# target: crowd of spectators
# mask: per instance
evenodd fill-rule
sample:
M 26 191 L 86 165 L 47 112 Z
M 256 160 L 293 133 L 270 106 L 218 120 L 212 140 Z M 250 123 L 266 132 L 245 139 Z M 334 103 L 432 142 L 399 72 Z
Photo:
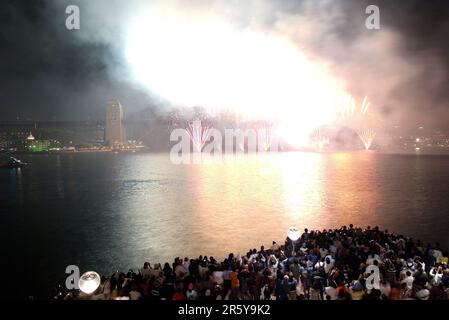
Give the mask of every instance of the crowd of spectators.
M 243 256 L 230 253 L 226 259 L 220 261 L 211 256 L 200 256 L 196 258 L 176 257 L 172 263 L 158 264 L 144 263 L 143 268 L 136 271 L 130 270 L 126 273 L 115 273 L 109 276 L 103 276 L 99 287 L 96 292 L 88 296 L 76 291 L 55 295 L 54 298 L 107 300 L 114 299 L 139 300 L 315 300 L 443 300 L 448 299 L 449 289 L 448 253 L 441 250 L 439 242 L 426 244 L 412 238 L 394 234 L 376 227 L 359 228 L 349 225 L 334 230 L 310 231 L 306 228 L 300 238 L 294 244 L 288 237 L 282 245 L 273 241 L 270 248 L 251 249 Z

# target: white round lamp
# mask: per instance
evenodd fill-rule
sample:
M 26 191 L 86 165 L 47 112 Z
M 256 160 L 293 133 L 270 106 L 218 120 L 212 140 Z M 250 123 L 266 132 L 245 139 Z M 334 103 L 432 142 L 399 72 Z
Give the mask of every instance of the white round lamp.
M 288 237 L 292 242 L 293 248 L 292 253 L 294 256 L 295 250 L 295 242 L 300 238 L 301 234 L 299 230 L 295 227 L 290 227 L 288 233 Z
M 84 293 L 89 294 L 93 293 L 100 285 L 101 281 L 100 276 L 99 274 L 93 271 L 88 271 L 81 276 L 79 280 L 79 286 L 80 290 Z
M 290 227 L 288 233 L 288 237 L 291 241 L 295 242 L 296 241 L 300 238 L 301 234 L 299 230 L 295 227 Z

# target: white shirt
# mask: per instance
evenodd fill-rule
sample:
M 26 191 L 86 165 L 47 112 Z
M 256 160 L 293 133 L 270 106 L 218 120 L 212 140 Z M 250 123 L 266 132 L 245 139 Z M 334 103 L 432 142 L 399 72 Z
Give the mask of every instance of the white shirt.
M 214 279 L 215 283 L 220 285 L 221 284 L 224 282 L 223 273 L 223 271 L 214 271 L 213 274 Z
M 198 297 L 198 293 L 194 289 L 192 290 L 187 290 L 186 295 L 186 299 L 189 300 L 196 300 Z
M 268 260 L 268 264 L 269 268 L 273 271 L 273 269 L 275 273 L 276 272 L 278 265 L 278 261 L 274 255 L 271 255 L 269 259 Z
M 401 284 L 404 283 L 406 283 L 408 289 L 412 289 L 414 280 L 414 277 L 413 276 L 410 276 L 406 277 L 403 281 L 402 279 Z
M 326 287 L 325 290 L 325 295 L 329 295 L 331 298 L 331 300 L 336 300 L 338 296 L 337 291 L 335 288 L 331 287 Z
M 188 261 L 184 261 L 183 264 L 183 266 L 187 274 L 189 274 L 189 270 L 190 262 Z
M 328 274 L 332 269 L 334 265 L 333 260 L 331 260 L 330 263 L 326 263 L 325 261 L 324 265 L 324 269 L 326 274 Z
M 443 274 L 438 273 L 438 270 L 434 268 L 432 268 L 430 272 L 431 277 L 432 275 L 431 284 L 435 286 L 436 286 L 440 284 L 442 279 Z
M 430 291 L 426 289 L 422 289 L 420 290 L 416 293 L 416 297 L 420 300 L 427 300 L 429 299 Z
M 370 255 L 366 261 L 367 266 L 368 265 L 370 265 L 374 264 L 374 260 L 376 260 L 380 263 L 381 262 L 380 257 L 376 254 L 372 255 Z
M 252 254 L 249 258 L 249 263 L 251 263 L 255 262 L 256 259 L 258 255 L 256 252 L 256 254 Z

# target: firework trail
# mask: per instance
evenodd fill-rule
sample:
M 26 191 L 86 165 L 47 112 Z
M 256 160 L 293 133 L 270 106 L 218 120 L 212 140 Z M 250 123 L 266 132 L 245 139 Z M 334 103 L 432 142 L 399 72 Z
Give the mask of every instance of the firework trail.
M 330 138 L 326 136 L 323 136 L 319 138 L 318 143 L 318 147 L 321 152 L 326 146 L 330 144 Z
M 193 123 L 189 123 L 188 128 L 186 129 L 193 144 L 194 148 L 196 152 L 201 152 L 204 146 L 208 140 L 210 136 L 210 129 L 208 126 L 204 127 L 201 126 L 201 121 L 193 121 Z
M 362 131 L 358 133 L 359 136 L 366 150 L 369 150 L 375 138 L 376 134 L 377 133 L 372 130 L 365 130 L 367 131 Z
M 359 108 L 354 97 L 349 94 L 343 96 L 341 100 L 338 104 L 337 112 L 340 117 L 343 118 L 347 118 L 352 117 L 356 115 L 367 115 L 368 110 L 370 105 L 370 103 L 367 96 L 365 96 Z
M 323 136 L 322 138 L 321 136 L 317 143 L 318 145 L 319 150 L 322 151 L 323 151 L 323 150 L 326 146 L 330 144 L 330 140 L 329 137 Z
M 330 140 L 329 136 L 323 135 L 322 136 L 321 129 L 322 128 L 318 128 L 315 135 L 316 143 L 318 147 L 319 151 L 322 151 L 326 146 L 330 144 Z
M 272 141 L 271 132 L 271 128 L 267 126 L 265 128 L 261 128 L 257 129 L 257 133 L 258 145 L 262 147 L 264 151 L 268 151 L 270 149 Z
M 367 101 L 367 96 L 365 96 L 364 100 L 363 100 L 361 108 L 361 112 L 363 115 L 367 114 L 368 109 L 370 105 L 370 102 Z
M 337 109 L 338 115 L 342 118 L 346 118 L 352 115 L 352 96 L 348 94 L 349 95 L 344 95 L 341 99 L 341 101 L 338 101 L 338 105 Z

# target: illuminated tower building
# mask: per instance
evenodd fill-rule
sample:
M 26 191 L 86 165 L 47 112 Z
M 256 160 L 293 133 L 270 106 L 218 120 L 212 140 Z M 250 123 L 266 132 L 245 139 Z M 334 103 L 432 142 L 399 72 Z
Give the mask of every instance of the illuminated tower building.
M 122 106 L 119 101 L 114 100 L 109 102 L 106 111 L 105 141 L 106 145 L 112 148 L 118 148 L 122 147 L 126 145 L 126 136 L 125 129 L 122 124 L 123 114 L 123 110 Z

